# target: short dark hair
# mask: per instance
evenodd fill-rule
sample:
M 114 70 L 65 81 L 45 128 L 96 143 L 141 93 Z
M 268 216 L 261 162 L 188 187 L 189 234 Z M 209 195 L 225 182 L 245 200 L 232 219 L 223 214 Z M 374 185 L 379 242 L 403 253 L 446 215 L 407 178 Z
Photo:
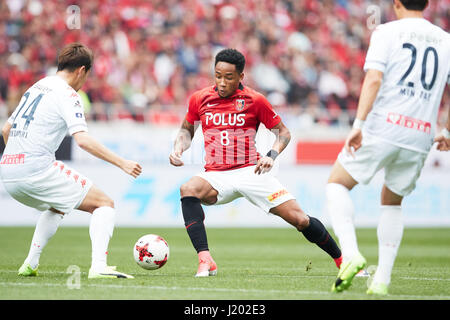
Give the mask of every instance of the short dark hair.
M 425 9 L 428 3 L 428 0 L 400 0 L 400 1 L 407 10 L 422 11 Z
M 58 56 L 58 64 L 57 69 L 58 71 L 67 70 L 71 72 L 80 67 L 85 66 L 86 71 L 90 70 L 92 66 L 93 60 L 93 54 L 91 50 L 87 47 L 80 43 L 76 42 L 68 45 L 63 48 L 60 52 Z
M 236 70 L 240 73 L 242 73 L 244 69 L 245 65 L 245 58 L 243 54 L 235 49 L 228 48 L 222 50 L 216 55 L 215 60 L 215 64 L 216 66 L 218 62 L 226 62 L 232 64 L 236 66 Z

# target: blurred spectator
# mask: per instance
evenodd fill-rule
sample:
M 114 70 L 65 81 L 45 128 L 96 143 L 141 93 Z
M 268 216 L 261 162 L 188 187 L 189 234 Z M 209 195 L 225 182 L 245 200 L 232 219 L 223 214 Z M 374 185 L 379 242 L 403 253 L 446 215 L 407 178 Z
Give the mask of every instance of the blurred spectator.
M 318 123 L 330 125 L 352 120 L 356 110 L 360 88 L 364 74 L 362 68 L 371 33 L 368 24 L 368 5 L 379 6 L 381 23 L 394 19 L 391 1 L 363 0 L 181 0 L 93 0 L 89 1 L 55 0 L 5 0 L 0 3 L 0 116 L 11 113 L 26 87 L 54 70 L 58 50 L 65 44 L 78 40 L 92 48 L 95 54 L 93 73 L 83 89 L 86 95 L 83 99 L 89 102 L 86 115 L 94 120 L 123 119 L 142 121 L 155 118 L 155 112 L 184 113 L 186 100 L 193 91 L 213 83 L 213 58 L 222 47 L 233 47 L 243 52 L 247 60 L 244 83 L 266 94 L 274 105 L 301 118 L 303 123 Z M 450 29 L 450 0 L 432 1 L 425 13 L 427 18 L 445 30 Z M 71 5 L 78 5 L 80 9 L 80 29 L 69 28 L 67 8 Z M 444 109 L 450 108 L 448 92 L 443 101 Z

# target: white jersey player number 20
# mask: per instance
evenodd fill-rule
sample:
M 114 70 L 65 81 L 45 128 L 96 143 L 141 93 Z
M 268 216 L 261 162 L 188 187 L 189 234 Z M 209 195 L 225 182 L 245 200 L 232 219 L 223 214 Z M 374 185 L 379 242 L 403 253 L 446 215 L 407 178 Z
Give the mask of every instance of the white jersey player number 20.
M 374 69 L 383 73 L 383 79 L 371 112 L 366 118 L 365 131 L 373 136 L 380 137 L 392 144 L 405 148 L 423 153 L 428 153 L 433 144 L 439 107 L 444 89 L 450 73 L 450 57 L 449 42 L 450 38 L 448 33 L 424 19 L 414 18 L 407 18 L 379 25 L 372 35 L 366 58 L 364 70 Z
M 433 87 L 436 80 L 438 68 L 438 54 L 435 48 L 430 46 L 426 48 L 423 57 L 421 65 L 421 75 L 420 79 L 423 88 L 428 91 L 431 91 Z M 398 85 L 404 86 L 407 79 L 411 72 L 414 68 L 416 64 L 417 60 L 417 48 L 413 44 L 409 43 L 404 43 L 402 47 L 411 51 L 411 61 L 409 67 L 399 81 Z M 428 61 L 429 57 L 432 57 L 433 64 L 432 73 L 430 80 L 427 80 L 427 69 Z M 414 82 L 409 81 L 405 84 L 411 88 L 415 88 Z M 421 97 L 427 99 L 427 96 L 423 93 L 421 93 Z

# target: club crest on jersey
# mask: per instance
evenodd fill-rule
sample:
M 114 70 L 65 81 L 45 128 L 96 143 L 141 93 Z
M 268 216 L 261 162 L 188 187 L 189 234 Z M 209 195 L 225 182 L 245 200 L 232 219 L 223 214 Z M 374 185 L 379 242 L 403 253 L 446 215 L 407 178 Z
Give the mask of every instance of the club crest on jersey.
M 237 111 L 242 111 L 244 109 L 245 105 L 245 99 L 236 99 L 235 102 L 235 107 Z

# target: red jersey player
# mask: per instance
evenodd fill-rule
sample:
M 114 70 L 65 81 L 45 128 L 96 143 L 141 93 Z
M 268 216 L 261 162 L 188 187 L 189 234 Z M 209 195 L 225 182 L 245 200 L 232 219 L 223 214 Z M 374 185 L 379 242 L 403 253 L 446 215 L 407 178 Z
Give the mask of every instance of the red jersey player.
M 255 165 L 261 157 L 257 152 L 254 141 L 259 124 L 263 123 L 269 130 L 281 123 L 281 118 L 275 113 L 271 105 L 264 96 L 248 87 L 239 84 L 237 90 L 225 99 L 221 97 L 217 86 L 208 87 L 193 94 L 189 100 L 189 108 L 185 120 L 191 124 L 201 122 L 205 142 L 206 160 L 205 171 L 221 171 L 241 168 Z
M 245 58 L 239 51 L 232 49 L 224 49 L 215 56 L 215 85 L 196 92 L 189 99 L 188 111 L 176 139 L 173 151 L 169 158 L 172 165 L 183 166 L 181 158 L 183 152 L 189 147 L 195 131 L 195 124 L 201 124 L 204 136 L 206 156 L 205 172 L 200 173 L 181 186 L 180 190 L 183 216 L 188 234 L 199 256 L 199 265 L 196 277 L 217 275 L 217 266 L 209 251 L 204 221 L 204 214 L 201 204 L 210 205 L 217 205 L 230 202 L 239 197 L 244 197 L 263 210 L 279 216 L 302 232 L 309 241 L 315 243 L 330 255 L 339 267 L 341 259 L 341 251 L 334 240 L 319 220 L 304 213 L 294 198 L 282 185 L 270 171 L 278 154 L 284 150 L 290 140 L 290 133 L 265 97 L 253 89 L 243 86 L 242 82 L 244 75 Z M 278 136 L 268 155 L 262 156 L 256 151 L 255 136 L 261 122 Z

